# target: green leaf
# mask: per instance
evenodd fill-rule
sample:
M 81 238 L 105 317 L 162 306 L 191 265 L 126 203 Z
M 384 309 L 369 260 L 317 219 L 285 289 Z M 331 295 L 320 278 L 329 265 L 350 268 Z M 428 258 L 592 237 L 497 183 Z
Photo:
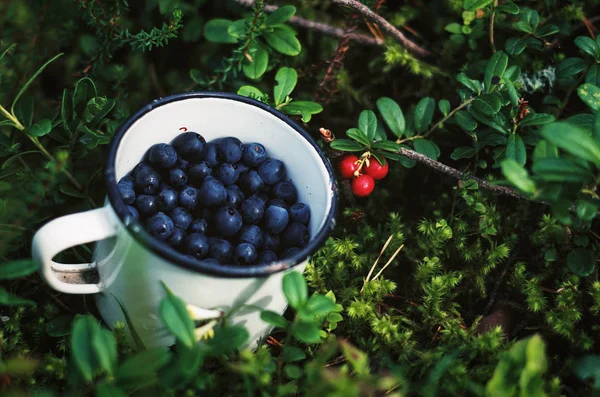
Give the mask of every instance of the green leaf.
M 34 101 L 33 97 L 28 95 L 22 98 L 17 104 L 15 108 L 15 114 L 16 118 L 20 121 L 23 126 L 27 127 L 31 126 L 33 121 L 34 107 Z
M 159 371 L 158 376 L 161 386 L 166 389 L 178 389 L 187 385 L 190 381 L 198 376 L 198 371 L 204 359 L 204 352 L 199 346 L 189 349 L 179 343 L 176 346 L 177 355 L 172 357 L 171 361 Z
M 581 72 L 587 68 L 587 63 L 583 59 L 575 57 L 570 57 L 572 58 L 567 58 L 558 65 L 556 69 L 556 76 L 558 79 L 567 78 L 575 75 Z
M 266 22 L 266 26 L 273 26 L 284 23 L 291 19 L 294 15 L 296 11 L 295 7 L 291 5 L 285 5 L 280 7 L 273 12 L 267 17 Z
M 106 371 L 106 373 L 112 376 L 114 374 L 114 370 L 117 360 L 117 346 L 115 337 L 109 330 L 99 327 L 92 336 L 91 343 L 98 365 Z
M 359 143 L 355 141 L 347 139 L 336 139 L 330 143 L 330 148 L 341 151 L 347 151 L 354 152 L 361 151 L 365 149 L 365 147 Z
M 252 57 L 252 62 L 245 58 L 243 64 L 243 70 L 245 75 L 249 78 L 253 79 L 257 79 L 261 77 L 265 72 L 268 66 L 269 56 L 267 51 L 263 47 L 259 45 L 254 53 Z
M 478 94 L 481 93 L 481 84 L 479 81 L 473 80 L 467 77 L 464 73 L 461 73 L 456 76 L 457 81 L 472 91 Z
M 591 379 L 594 381 L 591 384 L 593 389 L 598 390 L 600 389 L 600 356 L 594 355 L 587 355 L 576 360 L 573 366 L 573 371 L 577 377 L 584 381 Z
M 0 61 L 12 50 L 16 47 L 17 44 L 15 43 L 13 43 L 0 53 Z
M 464 0 L 463 7 L 465 10 L 470 11 L 475 11 L 479 9 L 481 9 L 492 3 L 492 0 Z
M 31 300 L 25 299 L 10 293 L 4 288 L 0 286 L 0 306 L 12 306 L 25 305 L 36 306 L 35 302 Z
M 598 206 L 588 200 L 584 199 L 577 200 L 576 211 L 579 218 L 587 222 L 588 222 L 595 218 L 598 212 Z
M 507 67 L 508 63 L 508 56 L 502 51 L 496 51 L 490 59 L 487 64 L 484 76 L 484 83 L 486 88 L 486 92 L 490 93 L 494 85 L 492 83 L 492 78 L 495 77 L 502 78 Z
M 17 279 L 28 275 L 35 272 L 38 268 L 37 264 L 30 259 L 18 259 L 0 264 L 0 280 Z
M 473 117 L 466 111 L 461 110 L 457 112 L 453 115 L 454 119 L 460 127 L 467 131 L 474 131 L 477 127 L 477 123 Z
M 71 345 L 71 354 L 76 367 L 86 382 L 91 382 L 94 377 L 98 365 L 93 347 L 91 342 L 95 336 L 99 328 L 99 324 L 97 320 L 90 315 L 78 316 L 74 321 L 70 343 Z
M 233 44 L 237 42 L 237 38 L 231 36 L 228 32 L 229 27 L 232 25 L 233 21 L 226 19 L 220 19 L 212 19 L 207 22 L 204 27 L 204 35 L 207 40 L 211 42 L 225 44 Z
M 532 26 L 533 29 L 536 30 L 539 24 L 539 15 L 536 10 L 529 9 L 525 9 L 520 15 L 520 20 L 525 22 Z
M 577 47 L 578 47 L 583 51 L 595 58 L 600 58 L 600 49 L 597 44 L 592 38 L 584 36 L 578 36 L 574 41 Z
M 309 299 L 304 307 L 302 308 L 301 315 L 308 319 L 311 317 L 317 317 L 326 314 L 336 309 L 336 303 L 330 299 L 322 295 L 312 295 Z
M 593 122 L 593 125 L 592 130 L 594 139 L 598 142 L 600 142 L 600 112 L 596 112 Z
M 122 312 L 129 331 L 137 349 L 140 350 L 145 350 L 145 346 L 138 333 L 133 323 L 128 311 L 124 306 L 120 299 L 112 293 L 110 293 L 117 303 Z
M 387 151 L 393 152 L 397 152 L 400 150 L 401 146 L 393 141 L 385 140 L 384 141 L 380 141 L 373 143 L 372 148 Z
M 160 306 L 160 316 L 167 329 L 180 341 L 188 348 L 192 348 L 196 342 L 194 332 L 194 324 L 187 310 L 185 302 L 180 298 L 176 296 L 163 284 L 163 286 L 167 294 L 161 301 Z
M 303 373 L 300 367 L 299 367 L 295 365 L 287 365 L 284 367 L 284 371 L 287 377 L 291 379 L 299 379 L 302 377 Z
M 348 130 L 347 129 L 346 135 L 350 138 L 361 143 L 361 144 L 366 146 L 370 146 L 370 141 L 366 135 L 361 129 L 356 128 L 352 128 Z
M 257 88 L 252 86 L 246 85 L 242 86 L 238 89 L 237 94 L 240 95 L 253 98 L 251 97 L 257 98 L 264 97 L 264 93 Z
M 74 316 L 70 314 L 61 314 L 51 320 L 47 323 L 45 328 L 46 332 L 49 336 L 55 337 L 59 337 L 69 335 L 71 332 L 71 325 L 73 321 Z
M 281 67 L 278 71 L 275 77 L 277 84 L 274 88 L 274 100 L 276 105 L 279 105 L 284 102 L 287 96 L 289 96 L 294 89 L 297 83 L 298 75 L 296 69 L 285 67 Z
M 454 22 L 447 25 L 446 24 L 445 30 L 448 32 L 455 34 L 462 34 L 462 25 Z
M 587 183 L 593 178 L 593 174 L 589 170 L 582 167 L 573 161 L 563 158 L 546 158 L 534 162 L 532 166 L 532 170 L 537 177 L 544 181 L 566 183 L 570 182 L 577 183 Z
M 15 114 L 14 113 L 15 106 L 20 98 L 37 77 L 43 72 L 45 68 L 64 54 L 60 53 L 52 58 L 40 67 L 27 82 L 23 85 L 14 99 L 11 106 L 11 113 Z
M 307 284 L 302 274 L 296 271 L 290 271 L 283 277 L 282 288 L 288 302 L 294 309 L 298 309 L 305 305 L 308 299 Z
M 417 132 L 424 132 L 429 126 L 432 120 L 435 109 L 435 102 L 433 98 L 427 97 L 420 100 L 415 109 L 414 114 L 414 124 Z
M 127 359 L 116 371 L 116 379 L 118 384 L 129 390 L 141 389 L 156 384 L 158 380 L 157 373 L 159 369 L 168 363 L 171 357 L 171 353 L 163 347 L 158 347 L 147 350 Z
M 536 36 L 539 37 L 546 37 L 559 32 L 560 30 L 558 26 L 551 24 L 547 24 L 539 28 L 536 32 Z
M 459 147 L 455 148 L 451 155 L 450 154 L 451 159 L 456 160 L 467 158 L 472 158 L 476 153 L 477 152 L 475 148 L 469 147 Z
M 383 118 L 385 122 L 390 129 L 393 134 L 399 138 L 403 135 L 405 128 L 405 119 L 402 111 L 399 105 L 395 101 L 387 97 L 383 97 L 378 99 L 376 103 L 377 107 Z
M 534 33 L 534 28 L 528 23 L 524 21 L 519 21 L 516 25 L 516 26 L 518 29 L 527 33 Z
M 515 15 L 519 13 L 519 8 L 514 2 L 510 1 L 506 1 L 496 7 L 497 10 L 505 12 L 511 14 Z
M 521 54 L 526 48 L 528 43 L 526 39 L 527 38 L 510 38 L 506 40 L 505 44 L 505 48 L 508 54 L 511 55 L 515 56 Z
M 512 159 L 506 159 L 501 162 L 501 168 L 502 172 L 508 181 L 512 184 L 517 188 L 525 193 L 530 194 L 534 194 L 536 190 L 536 186 L 534 182 L 530 177 L 526 170 L 518 163 Z
M 503 120 L 498 116 L 502 114 L 500 113 L 491 116 L 483 114 L 474 109 L 470 109 L 469 112 L 478 122 L 485 124 L 504 134 L 508 134 L 508 130 Z
M 31 127 L 30 127 L 25 130 L 25 134 L 32 137 L 41 137 L 46 135 L 51 132 L 52 128 L 52 122 L 47 119 L 43 119 L 33 124 Z
M 374 112 L 370 110 L 363 110 L 360 114 L 358 123 L 359 129 L 365 133 L 369 143 L 374 139 L 377 128 L 377 120 L 376 116 Z
M 577 114 L 570 117 L 565 120 L 568 123 L 578 127 L 585 130 L 592 131 L 594 124 L 594 114 L 580 113 L 582 114 Z
M 506 158 L 515 160 L 520 166 L 524 166 L 526 162 L 526 148 L 522 138 L 517 134 L 510 134 L 507 141 L 506 154 L 505 152 Z
M 286 29 L 281 26 L 274 27 L 272 32 L 265 32 L 263 36 L 267 43 L 275 50 L 285 55 L 294 56 L 298 55 L 301 50 L 301 44 L 296 37 L 292 29 Z
M 519 96 L 519 95 L 515 88 L 513 83 L 509 80 L 505 80 L 505 85 L 507 89 L 509 95 L 510 101 L 513 106 L 518 106 Z
M 297 347 L 294 346 L 284 345 L 283 350 L 283 358 L 284 362 L 288 363 L 301 361 L 305 359 L 307 357 L 305 352 L 301 349 Z
M 217 357 L 237 350 L 244 345 L 250 336 L 246 327 L 239 325 L 235 325 L 217 329 L 213 338 L 209 339 L 206 343 L 209 349 L 209 354 L 214 357 Z
M 600 109 L 600 88 L 594 85 L 588 84 L 582 84 L 578 89 L 578 94 L 581 100 L 589 107 L 593 110 L 596 111 Z
M 443 99 L 438 102 L 438 108 L 443 115 L 446 116 L 449 114 L 450 110 L 450 104 L 448 100 L 444 99 Z
M 246 32 L 246 19 L 239 19 L 230 24 L 227 29 L 227 32 L 229 35 L 238 39 L 243 36 Z
M 284 317 L 279 314 L 272 311 L 271 311 L 266 310 L 261 312 L 261 319 L 268 324 L 282 329 L 286 329 L 288 325 L 287 321 Z
M 495 92 L 490 94 L 484 94 L 474 99 L 473 103 L 473 107 L 479 112 L 485 115 L 491 116 L 499 112 L 502 105 L 499 96 Z
M 559 148 L 583 160 L 592 162 L 600 166 L 600 145 L 583 130 L 570 124 L 563 122 L 556 122 L 543 127 L 541 134 L 545 139 Z
M 551 123 L 555 121 L 555 117 L 553 115 L 541 113 L 531 113 L 525 117 L 519 124 L 520 127 L 527 126 L 536 126 L 543 125 Z
M 294 101 L 289 103 L 282 108 L 282 111 L 287 114 L 294 115 L 302 115 L 302 122 L 309 122 L 313 114 L 321 113 L 323 109 L 321 105 L 315 102 L 309 101 Z
M 533 152 L 533 160 L 536 161 L 547 158 L 554 158 L 558 157 L 558 150 L 556 146 L 545 140 L 540 140 L 536 146 Z
M 586 76 L 585 83 L 594 85 L 596 86 L 600 86 L 600 65 L 596 64 L 594 64 L 589 68 L 587 73 Z
M 292 325 L 291 332 L 294 337 L 302 342 L 309 344 L 320 343 L 321 341 L 320 330 L 318 326 L 313 322 L 297 321 Z
M 415 139 L 413 142 L 414 147 L 417 152 L 426 156 L 436 161 L 439 156 L 440 152 L 438 146 L 434 142 L 424 139 Z
M 567 265 L 571 271 L 575 274 L 580 276 L 585 277 L 591 274 L 594 270 L 596 261 L 591 251 L 585 248 L 578 247 L 572 250 L 568 253 L 566 259 Z
M 516 65 L 511 65 L 513 66 L 508 67 L 505 72 L 504 75 L 504 80 L 507 81 L 512 81 L 514 85 L 519 79 L 521 75 L 521 71 L 520 67 Z
M 25 375 L 31 375 L 39 365 L 39 361 L 34 359 L 18 357 L 16 358 L 12 358 L 5 360 L 2 364 L 1 369 L 3 376 L 8 377 L 10 376 L 21 377 Z M 11 395 L 10 391 L 7 395 Z M 37 396 L 37 392 L 36 394 L 31 394 Z
M 113 384 L 108 383 L 104 382 L 96 385 L 94 392 L 95 392 L 95 397 L 127 397 L 127 393 L 121 388 Z

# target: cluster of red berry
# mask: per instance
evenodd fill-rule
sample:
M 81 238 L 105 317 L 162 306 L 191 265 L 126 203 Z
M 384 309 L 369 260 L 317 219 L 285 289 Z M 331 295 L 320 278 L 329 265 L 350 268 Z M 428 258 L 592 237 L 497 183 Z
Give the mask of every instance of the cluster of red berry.
M 344 179 L 352 179 L 351 186 L 352 193 L 357 197 L 365 197 L 371 194 L 375 186 L 375 180 L 381 180 L 388 174 L 389 166 L 389 162 L 382 166 L 379 161 L 373 157 L 363 156 L 360 159 L 354 155 L 347 155 L 339 162 L 339 171 Z

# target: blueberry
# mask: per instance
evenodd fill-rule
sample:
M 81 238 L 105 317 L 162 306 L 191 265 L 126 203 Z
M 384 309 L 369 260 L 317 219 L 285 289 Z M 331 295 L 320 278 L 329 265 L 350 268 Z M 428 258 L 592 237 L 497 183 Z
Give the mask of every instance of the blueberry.
M 264 188 L 265 184 L 262 178 L 256 170 L 250 170 L 241 177 L 240 181 L 240 185 L 243 191 L 248 194 L 252 194 L 258 192 Z
M 261 164 L 266 160 L 267 156 L 267 152 L 265 148 L 262 144 L 258 143 L 252 143 L 244 145 L 243 152 L 243 158 L 244 162 L 250 166 L 255 167 L 259 166 Z
M 183 207 L 191 210 L 195 208 L 198 204 L 199 197 L 199 193 L 198 189 L 188 185 L 183 188 L 179 194 L 179 204 Z
M 240 243 L 235 249 L 233 255 L 233 259 L 235 264 L 242 265 L 250 265 L 256 262 L 258 256 L 256 248 L 252 245 L 248 243 Z
M 129 174 L 128 174 L 120 180 L 118 184 L 130 187 L 132 189 L 134 188 L 135 178 L 131 173 Z
M 238 239 L 241 244 L 243 242 L 251 244 L 256 248 L 260 248 L 263 242 L 263 233 L 260 227 L 256 225 L 244 225 L 240 230 Z
M 172 219 L 162 212 L 158 212 L 158 213 L 150 217 L 147 221 L 147 228 L 150 233 L 155 237 L 159 239 L 164 241 L 168 239 L 172 234 L 174 225 Z
M 309 233 L 307 227 L 303 223 L 299 222 L 292 222 L 286 229 L 281 236 L 282 243 L 286 246 L 303 247 L 308 243 L 309 239 Z
M 202 218 L 206 220 L 207 222 L 211 220 L 213 216 L 213 210 L 207 207 L 203 207 L 196 210 L 196 214 L 197 214 L 199 218 Z
M 221 239 L 217 239 L 211 243 L 209 253 L 209 257 L 218 260 L 222 264 L 226 264 L 230 259 L 233 251 L 233 247 L 229 241 Z
M 168 169 L 172 167 L 176 164 L 178 157 L 177 153 L 174 148 L 170 145 L 165 143 L 154 144 L 149 150 L 148 153 L 148 159 L 150 163 L 160 168 Z
M 263 162 L 259 167 L 258 172 L 266 184 L 273 185 L 280 181 L 284 178 L 286 173 L 284 164 L 280 161 L 275 159 L 270 159 Z
M 241 206 L 242 201 L 244 200 L 244 196 L 240 189 L 235 185 L 231 185 L 226 188 L 227 194 L 227 202 L 226 200 L 227 205 L 233 206 L 237 208 Z
M 205 206 L 216 206 L 221 205 L 225 203 L 227 199 L 227 191 L 224 185 L 220 181 L 215 178 L 211 177 L 207 177 L 204 181 L 199 190 L 199 194 L 200 202 Z
M 290 204 L 297 202 L 297 191 L 295 187 L 291 182 L 287 181 L 283 181 L 276 184 L 273 188 L 271 192 L 274 197 L 279 198 Z
M 172 185 L 176 187 L 183 187 L 188 181 L 188 176 L 185 170 L 181 168 L 177 167 L 178 168 L 173 168 L 169 170 L 169 180 Z
M 269 250 L 278 251 L 281 246 L 280 238 L 279 235 L 267 233 L 264 233 L 263 240 L 262 249 Z
M 240 173 L 236 164 L 226 163 L 221 163 L 217 169 L 217 176 L 220 181 L 226 186 L 236 183 L 240 175 Z
M 170 245 L 174 247 L 178 247 L 182 245 L 186 237 L 186 233 L 182 228 L 175 226 L 171 235 L 167 241 Z
M 251 195 L 255 197 L 258 199 L 267 207 L 267 206 L 269 199 L 268 195 L 263 192 L 260 192 L 253 195 Z
M 122 199 L 125 204 L 129 205 L 133 203 L 135 201 L 136 197 L 134 190 L 132 186 L 126 182 L 125 183 L 123 180 L 118 183 L 118 188 Z
M 225 162 L 232 163 L 236 163 L 240 161 L 242 157 L 243 153 L 243 145 L 241 141 L 237 138 L 233 137 L 226 137 L 219 141 L 217 145 L 217 152 L 220 159 Z
M 202 184 L 206 177 L 212 175 L 212 167 L 207 161 L 203 161 L 199 163 L 192 165 L 189 169 L 189 179 L 191 183 L 197 185 L 195 186 L 199 186 Z
M 192 233 L 198 233 L 207 234 L 208 227 L 208 223 L 205 219 L 199 218 L 198 219 L 194 219 L 190 226 L 189 227 L 189 232 Z
M 201 259 L 207 256 L 209 249 L 209 245 L 208 240 L 206 236 L 200 233 L 191 233 L 185 238 L 184 245 L 185 252 L 193 256 L 197 259 Z
M 181 157 L 186 160 L 194 162 L 199 162 L 202 160 L 205 153 L 206 141 L 202 136 L 194 132 L 186 132 L 179 135 L 172 141 L 172 145 L 180 156 Z
M 284 251 L 282 255 L 281 254 L 281 259 L 284 259 L 290 257 L 294 255 L 301 250 L 297 247 L 291 247 Z
M 219 164 L 219 160 L 217 152 L 217 145 L 214 141 L 212 142 L 211 142 L 206 145 L 206 149 L 204 157 L 205 161 L 211 166 L 213 167 Z
M 269 250 L 261 250 L 258 256 L 257 263 L 264 264 L 270 263 L 278 260 L 277 256 L 273 251 Z
M 174 168 L 178 168 L 183 170 L 186 171 L 188 170 L 190 163 L 190 162 L 181 158 L 178 158 L 178 159 L 174 167 Z
M 234 235 L 239 231 L 242 226 L 242 217 L 236 208 L 229 206 L 224 206 L 219 208 L 215 214 L 214 219 L 216 229 L 219 234 L 225 237 L 230 237 Z
M 159 209 L 162 211 L 170 211 L 177 207 L 178 192 L 170 186 L 163 186 L 163 187 L 158 194 L 159 202 Z
M 249 171 L 250 169 L 247 165 L 241 162 L 240 162 L 236 164 L 238 168 L 240 175 L 240 176 Z
M 137 173 L 135 184 L 137 190 L 144 194 L 152 194 L 156 193 L 159 188 L 160 182 L 160 178 L 158 173 L 152 169 L 144 169 Z
M 193 220 L 191 213 L 186 209 L 181 207 L 177 207 L 169 213 L 173 221 L 175 226 L 179 227 L 184 230 L 187 230 Z
M 265 206 L 262 200 L 261 200 L 255 196 L 252 196 L 242 202 L 240 211 L 242 217 L 245 224 L 256 224 L 260 222 L 263 217 L 265 209 Z
M 139 213 L 137 209 L 129 205 L 126 206 L 127 210 L 132 220 L 139 220 Z
M 215 265 L 217 266 L 221 264 L 215 259 L 213 258 L 206 258 L 201 261 L 201 262 L 205 263 L 203 264 Z
M 267 206 L 273 205 L 276 206 L 286 209 L 288 209 L 288 205 L 281 199 L 280 198 L 276 198 L 269 201 Z
M 308 225 L 310 218 L 311 213 L 310 212 L 310 207 L 303 203 L 297 203 L 292 205 L 289 209 L 289 213 L 291 221 L 296 221 Z
M 141 162 L 135 166 L 131 173 L 134 179 L 135 181 L 135 179 L 139 173 L 145 170 L 154 170 L 150 164 L 146 162 Z
M 157 197 L 152 195 L 147 195 L 143 194 L 138 196 L 135 201 L 134 205 L 141 215 L 146 216 L 152 215 L 159 211 L 159 201 Z
M 284 208 L 272 205 L 267 208 L 264 216 L 265 224 L 266 228 L 269 233 L 278 234 L 282 232 L 288 226 L 289 218 L 288 211 Z

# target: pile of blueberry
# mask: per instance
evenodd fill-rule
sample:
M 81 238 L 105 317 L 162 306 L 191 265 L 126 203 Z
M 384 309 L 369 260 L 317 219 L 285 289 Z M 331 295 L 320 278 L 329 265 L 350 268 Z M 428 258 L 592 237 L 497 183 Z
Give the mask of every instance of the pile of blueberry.
M 219 264 L 253 265 L 269 263 L 289 256 L 307 244 L 309 239 L 308 223 L 310 218 L 310 209 L 306 204 L 297 202 L 297 190 L 293 183 L 287 179 L 285 165 L 279 160 L 268 157 L 266 148 L 260 143 L 244 144 L 235 137 L 220 138 L 207 143 L 201 135 L 194 132 L 186 132 L 177 136 L 170 144 L 162 143 L 153 145 L 147 152 L 143 160 L 127 175 L 120 180 L 118 185 L 121 195 L 133 218 L 140 221 L 151 235 L 194 259 Z

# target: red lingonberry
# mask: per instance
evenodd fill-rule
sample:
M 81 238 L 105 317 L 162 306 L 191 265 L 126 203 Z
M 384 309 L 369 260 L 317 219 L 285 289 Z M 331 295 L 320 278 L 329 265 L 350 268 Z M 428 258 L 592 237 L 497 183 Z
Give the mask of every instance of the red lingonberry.
M 357 162 L 358 158 L 354 155 L 346 155 L 340 162 L 338 167 L 340 173 L 344 179 L 349 179 L 353 177 L 355 172 L 359 166 Z
M 357 197 L 365 197 L 371 194 L 375 186 L 375 182 L 372 176 L 368 175 L 361 175 L 356 177 L 352 180 L 351 187 L 352 193 Z
M 389 168 L 389 162 L 386 162 L 385 166 L 382 166 L 380 162 L 376 159 L 372 157 L 369 162 L 369 166 L 363 167 L 365 174 L 372 176 L 376 180 L 380 180 L 384 178 L 388 174 Z

